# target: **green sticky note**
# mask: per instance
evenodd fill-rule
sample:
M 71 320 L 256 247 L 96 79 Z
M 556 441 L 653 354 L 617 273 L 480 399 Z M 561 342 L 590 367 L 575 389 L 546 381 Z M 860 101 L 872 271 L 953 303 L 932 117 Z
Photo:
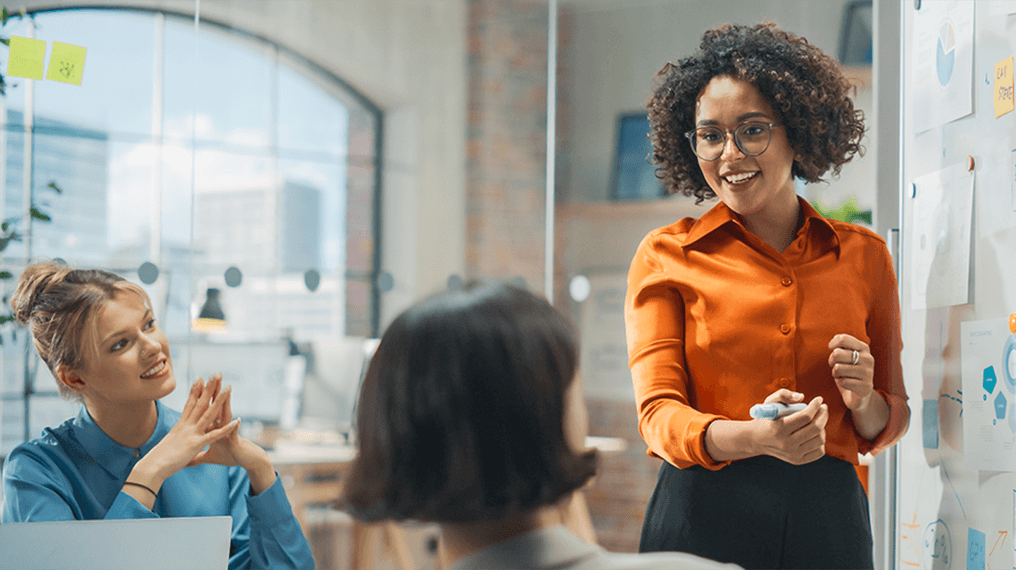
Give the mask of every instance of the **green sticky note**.
M 81 85 L 84 64 L 86 53 L 86 48 L 54 41 L 46 79 Z
M 46 41 L 16 36 L 10 36 L 10 49 L 8 65 L 8 75 L 41 80 L 43 75 L 46 45 Z

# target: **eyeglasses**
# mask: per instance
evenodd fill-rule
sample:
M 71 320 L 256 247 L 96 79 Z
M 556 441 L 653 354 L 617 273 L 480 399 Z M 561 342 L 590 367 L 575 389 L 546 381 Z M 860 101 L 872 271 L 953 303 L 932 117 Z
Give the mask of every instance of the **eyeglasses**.
M 779 123 L 772 123 L 749 121 L 740 124 L 732 131 L 735 145 L 745 156 L 757 156 L 763 154 L 767 149 L 771 140 L 771 129 L 783 125 Z M 692 130 L 685 133 L 695 154 L 702 160 L 711 161 L 718 159 L 723 153 L 727 140 L 727 134 L 731 131 L 712 126 L 704 126 Z

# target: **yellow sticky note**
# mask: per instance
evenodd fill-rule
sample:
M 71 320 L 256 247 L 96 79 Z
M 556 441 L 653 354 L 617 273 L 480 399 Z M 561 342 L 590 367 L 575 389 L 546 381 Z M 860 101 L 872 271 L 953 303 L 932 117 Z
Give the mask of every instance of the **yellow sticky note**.
M 8 75 L 41 80 L 43 75 L 46 45 L 46 41 L 16 36 L 10 36 L 10 49 L 8 65 Z
M 86 48 L 54 41 L 46 79 L 81 85 L 86 53 Z
M 1011 56 L 995 64 L 994 97 L 994 113 L 996 118 L 1014 110 L 1014 89 L 1013 70 L 1014 58 Z

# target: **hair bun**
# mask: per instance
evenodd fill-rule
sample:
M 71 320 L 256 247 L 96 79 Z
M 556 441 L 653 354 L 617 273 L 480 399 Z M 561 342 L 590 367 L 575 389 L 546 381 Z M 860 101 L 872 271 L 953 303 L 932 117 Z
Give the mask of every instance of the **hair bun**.
M 19 277 L 18 286 L 10 300 L 14 315 L 20 323 L 27 324 L 38 302 L 39 296 L 46 291 L 54 280 L 60 281 L 70 270 L 53 262 L 29 264 Z

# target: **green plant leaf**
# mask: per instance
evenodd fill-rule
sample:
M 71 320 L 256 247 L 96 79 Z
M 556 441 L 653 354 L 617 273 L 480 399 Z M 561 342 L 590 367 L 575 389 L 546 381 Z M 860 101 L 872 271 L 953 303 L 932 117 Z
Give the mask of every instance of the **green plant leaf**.
M 6 8 L 7 7 L 0 7 L 0 24 L 6 24 L 7 20 L 9 19 L 10 15 Z
M 0 271 L 0 279 L 9 279 L 13 277 L 13 274 L 7 271 L 1 270 Z M 8 298 L 4 297 L 2 303 L 6 303 Z
M 0 38 L 0 43 L 2 43 L 5 45 L 9 46 L 10 44 L 10 40 L 7 38 Z
M 37 219 L 41 221 L 47 221 L 45 222 L 51 221 L 51 217 L 37 209 L 35 206 L 30 208 L 30 213 L 32 218 Z
M 57 184 L 55 181 L 51 181 L 47 186 L 49 188 L 53 190 L 59 194 L 62 194 L 62 190 Z

